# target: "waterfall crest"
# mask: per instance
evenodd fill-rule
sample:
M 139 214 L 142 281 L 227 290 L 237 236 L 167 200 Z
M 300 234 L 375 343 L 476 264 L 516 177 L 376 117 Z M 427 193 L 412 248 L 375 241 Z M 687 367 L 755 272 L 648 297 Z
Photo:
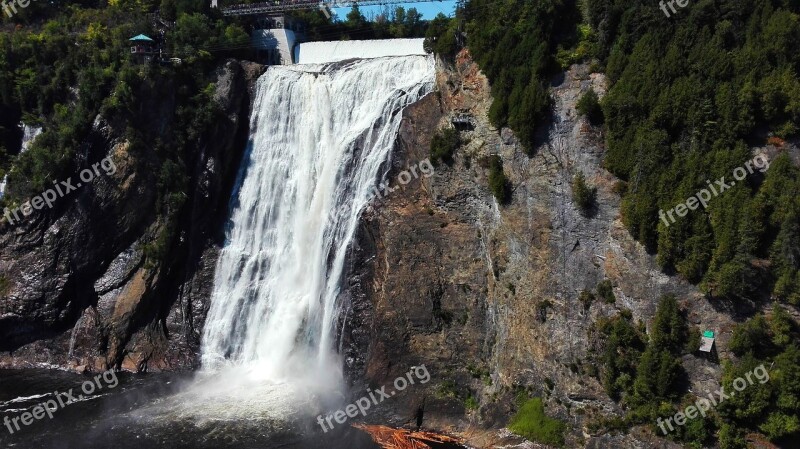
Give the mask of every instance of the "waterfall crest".
M 225 245 L 218 259 L 211 303 L 204 329 L 201 362 L 206 373 L 231 368 L 248 373 L 249 377 L 279 383 L 295 380 L 299 373 L 329 373 L 331 367 L 341 367 L 335 349 L 336 324 L 340 308 L 337 302 L 347 249 L 353 238 L 362 209 L 370 202 L 372 189 L 383 176 L 402 118 L 401 110 L 433 90 L 434 60 L 428 56 L 403 56 L 318 65 L 272 66 L 258 80 L 255 103 L 250 125 L 250 141 L 232 204 Z

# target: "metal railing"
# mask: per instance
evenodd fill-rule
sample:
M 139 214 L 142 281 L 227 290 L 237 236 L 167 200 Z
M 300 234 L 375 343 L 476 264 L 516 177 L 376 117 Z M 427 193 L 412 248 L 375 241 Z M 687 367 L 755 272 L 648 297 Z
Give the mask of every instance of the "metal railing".
M 321 2 L 317 0 L 274 0 L 270 2 L 251 4 L 239 4 L 221 8 L 223 15 L 229 16 L 255 15 L 307 9 L 317 9 L 326 7 L 330 8 L 349 7 L 355 4 L 360 6 L 383 5 L 402 3 L 440 2 L 443 0 L 345 0 L 329 2 Z

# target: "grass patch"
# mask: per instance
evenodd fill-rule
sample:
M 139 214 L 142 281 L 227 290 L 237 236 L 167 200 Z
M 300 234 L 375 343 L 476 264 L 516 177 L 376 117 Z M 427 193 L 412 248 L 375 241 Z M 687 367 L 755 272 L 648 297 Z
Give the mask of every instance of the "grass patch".
M 564 433 L 566 429 L 566 424 L 560 420 L 548 417 L 545 413 L 542 400 L 538 397 L 534 397 L 523 404 L 520 409 L 512 418 L 508 428 L 513 432 L 533 441 L 558 447 L 563 447 L 565 443 L 564 438 Z
M 441 399 L 448 398 L 454 398 L 458 397 L 458 393 L 456 385 L 454 381 L 450 380 L 446 380 L 440 384 L 436 390 L 436 396 Z

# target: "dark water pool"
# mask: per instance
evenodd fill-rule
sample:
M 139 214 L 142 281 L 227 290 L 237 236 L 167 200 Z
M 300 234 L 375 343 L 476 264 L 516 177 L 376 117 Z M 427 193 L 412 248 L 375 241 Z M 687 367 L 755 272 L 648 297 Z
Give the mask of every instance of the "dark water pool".
M 112 388 L 108 387 L 115 382 L 107 382 L 103 379 L 93 380 L 93 376 L 43 369 L 0 370 L 0 447 L 24 449 L 111 448 L 131 449 L 174 448 L 222 449 L 226 448 L 349 449 L 374 449 L 378 447 L 365 432 L 345 426 L 341 429 L 324 434 L 314 429 L 312 420 L 304 420 L 310 424 L 307 429 L 277 427 L 259 420 L 223 417 L 196 422 L 190 419 L 170 420 L 159 415 L 147 416 L 153 405 L 178 393 L 191 379 L 192 375 L 160 374 L 137 375 L 116 372 L 118 383 Z M 58 406 L 54 392 L 65 393 L 71 391 L 75 402 Z M 40 419 L 34 419 L 32 414 L 38 405 L 49 401 L 55 409 L 49 417 L 42 407 L 39 411 Z M 100 385 L 92 395 L 83 395 L 82 389 L 87 381 Z M 29 424 L 25 426 L 20 417 L 26 413 L 32 413 L 28 417 Z M 67 397 L 61 394 L 62 403 L 67 403 Z

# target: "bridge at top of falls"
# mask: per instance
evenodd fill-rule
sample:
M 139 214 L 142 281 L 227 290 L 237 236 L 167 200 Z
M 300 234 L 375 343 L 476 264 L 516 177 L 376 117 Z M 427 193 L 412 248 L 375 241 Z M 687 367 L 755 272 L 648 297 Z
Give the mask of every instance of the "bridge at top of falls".
M 349 0 L 333 1 L 305 0 L 271 0 L 266 2 L 249 4 L 240 4 L 232 5 L 220 8 L 224 16 L 230 16 L 257 15 L 283 12 L 295 10 L 312 9 L 319 9 L 345 7 L 356 5 L 360 6 L 381 5 L 404 3 L 440 2 L 444 0 Z

